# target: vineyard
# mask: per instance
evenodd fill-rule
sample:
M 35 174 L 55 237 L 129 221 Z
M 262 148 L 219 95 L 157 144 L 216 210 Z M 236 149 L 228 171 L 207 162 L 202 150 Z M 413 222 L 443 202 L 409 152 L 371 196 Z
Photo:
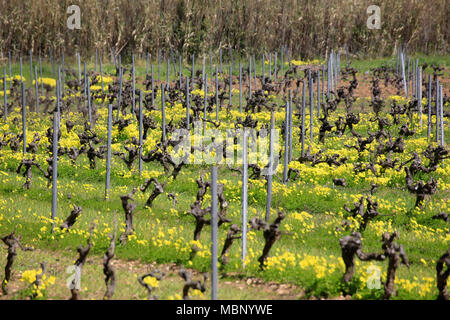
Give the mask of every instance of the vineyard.
M 450 203 L 449 101 L 450 56 L 412 56 L 401 46 L 392 59 L 354 60 L 338 50 L 321 59 L 302 61 L 283 50 L 243 59 L 221 50 L 217 55 L 177 57 L 172 52 L 135 56 L 125 63 L 118 54 L 111 59 L 98 53 L 84 62 L 78 53 L 72 57 L 8 57 L 0 82 L 0 218 L 2 299 L 251 299 L 448 299 L 450 264 Z

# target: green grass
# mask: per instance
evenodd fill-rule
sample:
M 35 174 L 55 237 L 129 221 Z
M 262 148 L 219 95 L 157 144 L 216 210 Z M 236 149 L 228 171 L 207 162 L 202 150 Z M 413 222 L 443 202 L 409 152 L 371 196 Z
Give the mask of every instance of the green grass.
M 396 57 L 382 57 L 371 59 L 349 59 L 350 64 L 361 73 L 386 65 L 396 67 Z M 418 53 L 409 57 L 412 61 L 419 60 L 419 64 L 427 63 L 429 66 L 435 64 L 445 68 L 444 73 L 445 78 L 449 76 L 450 60 L 450 55 L 426 55 Z M 33 61 L 33 74 L 30 78 L 30 64 L 29 57 L 23 57 L 23 76 L 25 77 L 27 87 L 32 85 L 31 79 L 34 79 L 34 66 L 38 65 L 38 77 L 40 77 L 39 61 L 34 56 Z M 137 79 L 143 80 L 145 77 L 147 66 L 146 58 L 142 59 L 136 57 L 135 64 Z M 248 67 L 248 59 L 239 59 L 234 56 L 233 67 L 233 76 L 239 76 L 239 62 L 241 62 L 244 74 L 246 66 Z M 54 77 L 52 64 L 49 60 L 43 59 L 42 68 L 43 77 Z M 78 65 L 76 59 L 71 57 L 66 57 L 65 62 L 65 67 L 78 74 Z M 182 61 L 182 73 L 184 77 L 191 76 L 192 61 Z M 108 63 L 103 64 L 103 71 L 104 75 L 115 75 L 116 71 L 114 64 Z M 170 64 L 169 73 L 171 80 L 178 79 L 179 75 L 179 63 L 177 58 L 175 65 L 177 72 L 175 75 L 171 60 Z M 166 81 L 167 77 L 167 61 L 161 60 L 160 69 L 161 81 Z M 154 68 L 154 78 L 158 80 L 158 60 L 150 60 L 148 72 L 151 73 L 151 64 Z M 262 75 L 262 56 L 255 56 L 256 62 L 256 70 L 258 75 Z M 230 62 L 225 57 L 222 66 L 222 70 L 225 75 L 229 75 L 229 68 Z M 12 74 L 20 75 L 20 66 L 18 61 L 13 61 L 12 68 Z M 86 61 L 87 69 L 89 71 L 95 70 L 95 57 Z M 209 56 L 205 58 L 205 69 L 209 77 L 212 77 Z M 202 70 L 202 58 L 197 57 L 195 65 L 195 71 Z M 122 61 L 122 66 L 128 70 L 127 73 L 130 73 L 131 67 L 131 60 L 129 61 Z M 57 59 L 54 63 L 54 69 L 55 75 L 58 71 L 58 66 L 63 62 Z M 341 67 L 344 68 L 347 64 L 345 55 L 341 55 Z M 3 67 L 6 68 L 7 76 L 9 73 L 9 65 L 5 65 L 0 69 L 1 73 L 1 78 L 3 78 Z M 213 60 L 213 73 L 216 67 L 220 66 L 219 61 Z M 84 66 L 85 61 L 81 60 L 81 72 L 83 78 Z M 266 77 L 268 77 L 269 69 L 269 65 L 266 63 L 265 70 Z M 286 64 L 282 67 L 285 73 L 288 68 Z M 431 66 L 423 72 L 432 72 Z M 97 63 L 97 71 L 100 75 L 100 67 Z M 254 77 L 253 70 L 253 59 L 252 62 L 252 74 Z M 280 59 L 278 59 L 278 66 L 280 66 Z M 293 60 L 301 60 L 298 58 L 293 58 Z M 274 61 L 272 61 L 272 69 L 273 65 Z M 268 62 L 268 55 L 266 59 Z
M 103 278 L 99 259 L 108 247 L 114 211 L 120 224 L 125 217 L 119 197 L 145 181 L 139 176 L 135 166 L 131 175 L 123 175 L 128 172 L 122 160 L 112 157 L 112 187 L 109 201 L 104 198 L 105 160 L 98 160 L 96 170 L 90 170 L 86 156 L 81 156 L 74 166 L 65 156 L 61 157 L 58 167 L 58 219 L 65 219 L 74 204 L 83 206 L 83 212 L 71 233 L 50 233 L 49 219 L 51 215 L 51 189 L 47 188 L 47 182 L 37 170 L 33 169 L 33 184 L 30 190 L 23 190 L 24 177 L 15 173 L 21 155 L 12 153 L 7 147 L 0 150 L 0 235 L 5 235 L 15 228 L 23 238 L 22 242 L 40 249 L 42 254 L 19 252 L 16 274 L 27 269 L 37 269 L 41 260 L 49 260 L 59 271 L 55 273 L 58 283 L 47 297 L 57 299 L 67 297 L 67 288 L 63 286 L 64 269 L 77 258 L 75 247 L 85 243 L 90 224 L 95 220 L 97 225 L 92 252 L 92 263 L 85 266 L 82 281 L 87 284 L 86 298 L 101 298 Z M 256 260 L 263 249 L 263 237 L 261 231 L 249 235 L 249 262 L 245 269 L 240 260 L 240 240 L 235 241 L 230 252 L 230 262 L 222 271 L 242 277 L 258 277 L 268 281 L 293 284 L 304 289 L 306 296 L 336 297 L 342 294 L 344 288 L 341 282 L 343 267 L 338 263 L 341 252 L 338 239 L 350 231 L 336 231 L 342 221 L 343 205 L 354 203 L 350 196 L 361 194 L 370 188 L 370 183 L 347 177 L 348 187 L 333 187 L 332 180 L 334 176 L 333 170 L 310 181 L 305 177 L 284 187 L 278 178 L 274 179 L 273 218 L 278 207 L 288 214 L 281 227 L 285 233 L 272 249 L 270 256 L 280 259 L 280 265 L 260 271 Z M 195 198 L 197 187 L 195 180 L 203 173 L 208 180 L 210 169 L 207 165 L 189 165 L 182 170 L 176 181 L 168 179 L 161 165 L 144 163 L 144 171 L 158 171 L 158 180 L 166 182 L 165 192 L 156 199 L 151 209 L 143 207 L 150 191 L 145 194 L 138 192 L 135 196 L 137 207 L 134 214 L 136 240 L 130 240 L 126 246 L 118 245 L 116 249 L 117 258 L 121 261 L 139 261 L 142 265 L 154 263 L 161 264 L 177 263 L 205 273 L 210 269 L 209 245 L 210 227 L 205 227 L 200 238 L 205 250 L 189 263 L 189 242 L 193 236 L 194 218 L 187 213 Z M 430 218 L 440 209 L 448 213 L 450 195 L 448 190 L 440 190 L 427 201 L 423 211 L 413 210 L 415 197 L 406 190 L 403 177 L 392 179 L 389 185 L 380 187 L 374 196 L 383 204 L 380 209 L 383 232 L 388 229 L 388 223 L 401 234 L 398 242 L 405 247 L 411 267 L 400 266 L 397 273 L 398 278 L 422 284 L 425 277 L 435 278 L 435 262 L 448 247 L 448 240 L 442 240 L 449 231 L 448 223 Z M 240 225 L 240 175 L 220 165 L 219 180 L 226 179 L 225 194 L 228 204 L 227 216 Z M 137 272 L 121 270 L 117 298 L 145 298 L 145 292 L 136 281 Z M 261 217 L 265 211 L 266 190 L 263 181 L 249 181 L 249 219 L 257 215 Z M 382 297 L 382 290 L 369 290 L 361 280 L 370 263 L 359 263 L 353 283 L 344 291 L 354 293 L 353 298 L 372 299 Z M 223 278 L 219 293 L 221 298 L 277 298 L 271 293 L 241 290 L 224 284 L 230 278 Z M 381 235 L 374 221 L 363 234 L 363 251 L 368 252 L 381 252 Z M 171 274 L 170 281 L 161 280 L 161 290 L 156 292 L 163 299 L 180 292 L 181 279 Z M 428 292 L 421 296 L 416 288 L 409 291 L 398 285 L 398 299 L 431 299 L 436 297 L 437 290 L 434 283 Z M 28 119 L 29 131 L 43 134 L 50 125 L 50 119 L 30 113 Z M 325 276 L 320 278 L 317 267 L 300 268 L 298 263 L 306 255 L 324 258 Z M 441 172 L 419 177 L 425 180 L 430 176 L 439 178 L 441 183 L 450 184 L 449 160 L 445 160 Z M 360 72 L 385 63 L 390 59 L 354 62 Z M 332 153 L 345 149 L 327 137 L 324 147 Z M 293 218 L 293 213 L 307 212 L 312 215 L 306 222 L 307 226 Z M 407 147 L 408 154 L 398 155 L 402 160 L 408 159 L 412 151 L 424 148 L 408 142 Z M 420 57 L 428 61 L 436 61 L 448 67 L 449 56 L 441 57 Z M 137 61 L 138 79 L 142 79 L 145 69 L 145 61 Z M 219 251 L 222 246 L 228 227 L 220 227 L 219 232 Z M 282 260 L 283 253 L 296 256 L 296 264 L 292 265 Z M 37 158 L 44 167 L 46 155 L 45 146 L 41 146 Z M 177 193 L 176 209 L 171 211 L 172 201 L 166 197 L 169 192 Z M 102 115 L 96 126 L 103 138 L 105 119 Z M 294 119 L 294 141 L 299 141 L 298 119 Z M 357 132 L 364 133 L 368 130 L 367 122 L 356 126 Z M 294 143 L 294 159 L 300 155 L 300 144 Z M 44 77 L 50 75 L 51 67 L 47 63 L 44 67 Z M 382 267 L 382 275 L 385 276 L 387 262 L 373 264 Z M 420 138 L 426 137 L 426 130 L 416 128 Z M 329 191 L 320 194 L 316 186 L 328 187 Z M 104 68 L 106 74 L 111 73 L 114 67 L 108 64 Z M 450 131 L 446 126 L 446 144 L 450 142 Z M 9 121 L 13 131 L 20 132 L 20 124 L 16 127 Z M 149 135 L 150 140 L 159 135 L 156 130 Z M 168 112 L 168 117 L 177 117 L 176 111 Z M 398 126 L 388 129 L 397 135 Z M 414 227 L 410 220 L 415 219 L 420 227 Z M 341 141 L 351 143 L 346 135 Z M 235 94 L 233 105 L 239 103 Z M 161 78 L 165 80 L 164 67 Z M 123 137 L 114 142 L 124 142 Z M 28 69 L 24 64 L 24 76 Z M 315 150 L 322 146 L 314 144 Z M 334 264 L 336 271 L 330 271 Z

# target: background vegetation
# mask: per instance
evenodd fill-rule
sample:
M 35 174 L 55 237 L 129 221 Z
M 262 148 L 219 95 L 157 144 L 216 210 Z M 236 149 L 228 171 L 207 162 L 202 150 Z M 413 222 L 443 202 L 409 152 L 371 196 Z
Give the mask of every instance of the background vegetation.
M 328 49 L 348 46 L 350 53 L 366 55 L 390 55 L 396 46 L 405 42 L 409 50 L 427 53 L 448 53 L 449 33 L 448 15 L 450 4 L 447 0 L 418 1 L 414 0 L 344 0 L 340 1 L 328 0 L 283 0 L 279 1 L 265 0 L 194 0 L 98 0 L 94 1 L 78 0 L 0 0 L 0 55 L 5 56 L 11 49 L 16 54 L 28 54 L 30 49 L 36 54 L 48 55 L 50 48 L 56 55 L 64 51 L 68 56 L 79 50 L 84 55 L 92 55 L 97 47 L 104 54 L 109 54 L 108 48 L 114 48 L 123 54 L 151 52 L 154 56 L 159 48 L 166 52 L 170 49 L 187 54 L 207 52 L 230 47 L 244 55 L 252 52 L 273 51 L 285 45 L 290 53 L 305 58 L 327 54 Z M 366 11 L 370 4 L 380 5 L 382 30 L 369 30 L 366 26 L 368 15 Z M 81 7 L 81 30 L 69 30 L 66 24 L 68 15 L 65 10 L 74 3 Z

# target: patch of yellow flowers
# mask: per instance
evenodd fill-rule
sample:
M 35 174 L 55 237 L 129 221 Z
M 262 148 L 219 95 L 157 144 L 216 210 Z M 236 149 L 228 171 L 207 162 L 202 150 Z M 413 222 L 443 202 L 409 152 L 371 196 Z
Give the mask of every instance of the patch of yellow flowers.
M 47 274 L 44 274 L 41 279 L 39 286 L 38 286 L 34 283 L 36 280 L 37 276 L 41 274 L 43 270 L 37 270 L 31 269 L 33 270 L 27 270 L 23 272 L 20 281 L 30 284 L 31 286 L 32 293 L 34 298 L 42 298 L 44 294 L 44 290 L 46 290 L 49 286 L 54 284 L 56 279 L 54 276 L 47 276 Z
M 159 287 L 159 281 L 154 277 L 149 276 L 144 279 L 144 283 L 145 283 L 149 286 L 155 288 Z

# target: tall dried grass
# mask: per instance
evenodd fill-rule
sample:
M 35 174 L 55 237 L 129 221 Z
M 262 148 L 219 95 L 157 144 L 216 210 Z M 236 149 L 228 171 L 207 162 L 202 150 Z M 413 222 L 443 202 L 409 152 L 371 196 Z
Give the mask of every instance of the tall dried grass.
M 169 48 L 184 54 L 193 54 L 231 47 L 243 54 L 279 49 L 284 44 L 291 53 L 305 57 L 322 55 L 331 48 L 348 46 L 350 52 L 373 55 L 391 54 L 396 43 L 406 43 L 410 51 L 421 51 L 427 53 L 447 53 L 449 40 L 448 14 L 450 3 L 446 0 L 340 0 L 141 0 L 0 0 L 0 50 L 2 55 L 11 50 L 17 53 L 27 53 L 31 49 L 34 54 L 48 54 L 50 49 L 57 55 L 63 51 L 69 55 L 76 51 L 90 55 L 97 48 L 107 51 L 112 47 L 126 55 L 133 51 L 137 53 L 150 52 L 154 55 L 159 48 L 167 52 Z M 78 4 L 82 10 L 81 30 L 69 30 L 66 25 L 67 7 L 72 4 Z M 369 30 L 366 26 L 368 15 L 365 10 L 371 4 L 378 4 L 381 8 L 382 30 Z

